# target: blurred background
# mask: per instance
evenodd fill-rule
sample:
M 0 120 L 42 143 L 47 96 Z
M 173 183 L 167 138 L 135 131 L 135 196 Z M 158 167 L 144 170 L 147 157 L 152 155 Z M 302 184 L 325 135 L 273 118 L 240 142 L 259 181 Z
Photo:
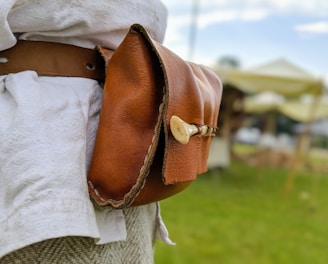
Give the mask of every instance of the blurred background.
M 161 202 L 163 218 L 169 229 L 172 240 L 178 244 L 174 247 L 158 243 L 156 249 L 156 263 L 250 263 L 254 264 L 279 263 L 327 263 L 328 211 L 328 60 L 327 52 L 328 40 L 328 2 L 324 0 L 243 0 L 163 0 L 169 11 L 168 27 L 164 44 L 184 59 L 203 64 L 213 69 L 223 82 L 223 94 L 218 122 L 218 132 L 212 142 L 208 164 L 209 171 L 201 176 L 185 192 Z

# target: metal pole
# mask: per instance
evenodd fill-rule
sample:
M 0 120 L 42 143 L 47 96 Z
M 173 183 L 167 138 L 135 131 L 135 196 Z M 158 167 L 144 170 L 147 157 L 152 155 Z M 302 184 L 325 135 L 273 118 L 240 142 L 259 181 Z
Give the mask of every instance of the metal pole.
M 188 59 L 191 60 L 193 59 L 195 46 L 196 37 L 197 29 L 197 25 L 199 10 L 199 6 L 200 0 L 193 0 L 192 10 L 191 19 L 191 23 L 189 39 L 189 52 Z

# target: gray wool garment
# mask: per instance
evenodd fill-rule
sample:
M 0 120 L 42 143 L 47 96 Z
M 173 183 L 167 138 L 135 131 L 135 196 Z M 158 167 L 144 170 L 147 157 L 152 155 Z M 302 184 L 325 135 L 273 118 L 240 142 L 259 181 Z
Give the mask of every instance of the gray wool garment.
M 7 255 L 0 259 L 0 264 L 50 264 L 48 263 L 57 264 L 102 264 L 106 263 L 111 264 L 123 264 L 127 263 L 132 264 L 152 264 L 154 261 L 154 252 L 153 250 L 155 238 L 156 220 L 157 213 L 156 204 L 149 204 L 149 205 L 130 208 L 122 210 L 126 218 L 127 238 L 125 241 L 114 242 L 101 245 L 95 245 L 94 239 L 85 237 L 65 237 L 46 240 L 23 248 Z

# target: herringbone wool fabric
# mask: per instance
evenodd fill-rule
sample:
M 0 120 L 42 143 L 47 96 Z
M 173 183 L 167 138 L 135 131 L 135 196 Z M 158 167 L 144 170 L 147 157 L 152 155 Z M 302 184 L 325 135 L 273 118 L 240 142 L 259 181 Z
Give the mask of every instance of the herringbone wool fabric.
M 127 241 L 115 242 L 103 245 L 96 245 L 92 238 L 80 237 L 67 237 L 48 240 L 31 245 L 7 255 L 0 260 L 0 264 L 78 264 L 149 264 L 153 263 L 153 248 L 155 239 L 156 219 L 156 212 L 157 208 L 154 203 L 149 205 L 124 209 L 124 213 L 126 221 L 127 231 Z

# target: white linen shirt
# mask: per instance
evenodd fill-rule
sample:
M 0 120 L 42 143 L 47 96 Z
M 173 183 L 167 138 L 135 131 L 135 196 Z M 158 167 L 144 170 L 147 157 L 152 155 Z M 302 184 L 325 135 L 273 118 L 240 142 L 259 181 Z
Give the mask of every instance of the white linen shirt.
M 0 257 L 25 246 L 47 239 L 68 236 L 83 236 L 92 237 L 100 244 L 126 239 L 126 232 L 124 216 L 121 210 L 103 209 L 94 208 L 88 194 L 86 176 L 91 157 L 101 104 L 102 90 L 96 81 L 84 78 L 38 76 L 35 71 L 24 71 L 19 73 L 0 76 Z M 163 42 L 166 25 L 167 11 L 160 1 L 134 0 L 92 0 L 0 0 L 0 50 L 8 49 L 16 44 L 17 38 L 29 40 L 39 40 L 65 43 L 90 48 L 100 45 L 114 50 L 122 40 L 131 24 L 136 23 L 142 24 L 156 40 Z M 167 232 L 158 210 L 157 237 L 171 244 Z

